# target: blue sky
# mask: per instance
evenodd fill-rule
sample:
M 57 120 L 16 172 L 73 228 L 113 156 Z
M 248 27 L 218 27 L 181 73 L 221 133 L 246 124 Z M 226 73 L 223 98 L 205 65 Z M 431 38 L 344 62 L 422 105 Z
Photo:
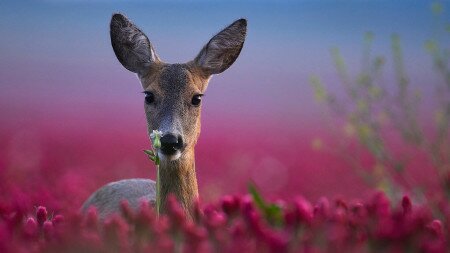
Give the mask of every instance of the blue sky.
M 143 104 L 137 79 L 117 62 L 110 45 L 108 27 L 110 17 L 113 12 L 124 13 L 146 32 L 162 59 L 168 62 L 184 62 L 193 58 L 210 37 L 237 18 L 245 17 L 249 20 L 248 37 L 241 55 L 234 65 L 221 75 L 213 78 L 206 97 L 207 107 L 206 114 L 214 112 L 231 115 L 238 113 L 250 117 L 272 116 L 282 120 L 312 118 L 317 114 L 318 107 L 314 102 L 308 79 L 313 73 L 320 76 L 334 89 L 338 89 L 337 76 L 330 57 L 330 47 L 339 47 L 354 74 L 360 68 L 363 34 L 369 30 L 375 34 L 374 53 L 390 57 L 390 37 L 394 32 L 401 36 L 408 71 L 417 86 L 430 79 L 431 62 L 423 47 L 424 42 L 435 35 L 443 22 L 432 15 L 429 1 L 201 1 L 1 1 L 0 6 L 0 55 L 0 78 L 2 106 L 14 107 L 18 104 L 25 110 L 29 106 L 37 107 L 42 106 L 43 110 L 63 110 L 73 103 L 87 110 L 93 107 L 127 106 L 131 107 Z M 389 81 L 389 62 L 386 73 Z

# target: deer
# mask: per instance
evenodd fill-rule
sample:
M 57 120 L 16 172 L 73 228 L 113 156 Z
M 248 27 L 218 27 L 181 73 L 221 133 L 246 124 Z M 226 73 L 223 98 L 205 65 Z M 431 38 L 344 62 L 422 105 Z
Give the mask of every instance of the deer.
M 247 32 L 247 20 L 242 18 L 235 21 L 215 35 L 206 43 L 195 58 L 189 62 L 171 64 L 163 62 L 156 52 L 148 37 L 133 23 L 124 14 L 116 13 L 112 15 L 110 26 L 110 37 L 113 50 L 119 62 L 128 70 L 136 74 L 142 86 L 144 95 L 144 108 L 147 121 L 147 127 L 149 138 L 154 129 L 161 132 L 161 147 L 157 149 L 157 153 L 160 158 L 160 207 L 161 213 L 165 213 L 167 200 L 169 195 L 174 195 L 188 218 L 193 220 L 193 203 L 199 197 L 195 165 L 195 155 L 194 149 L 200 134 L 200 123 L 202 97 L 212 76 L 223 72 L 227 69 L 236 61 L 243 47 Z M 96 190 L 84 203 L 80 209 L 85 214 L 89 208 L 93 207 L 97 210 L 98 218 L 103 219 L 115 213 L 120 213 L 121 202 L 127 201 L 130 207 L 135 210 L 139 208 L 142 200 L 154 206 L 156 198 L 156 182 L 150 179 L 137 178 L 135 179 L 125 179 L 109 183 Z

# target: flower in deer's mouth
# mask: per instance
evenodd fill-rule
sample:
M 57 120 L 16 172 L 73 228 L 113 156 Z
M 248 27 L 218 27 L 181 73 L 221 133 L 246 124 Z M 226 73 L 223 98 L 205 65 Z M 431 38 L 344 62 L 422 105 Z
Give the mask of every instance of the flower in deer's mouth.
M 160 140 L 162 136 L 162 132 L 158 130 L 153 130 L 151 134 L 150 133 L 150 137 L 153 143 L 153 147 L 156 149 L 160 148 L 161 146 L 161 142 Z
M 150 136 L 152 139 L 156 137 L 157 136 L 162 137 L 162 132 L 158 130 L 153 130 L 151 134 L 150 135 Z

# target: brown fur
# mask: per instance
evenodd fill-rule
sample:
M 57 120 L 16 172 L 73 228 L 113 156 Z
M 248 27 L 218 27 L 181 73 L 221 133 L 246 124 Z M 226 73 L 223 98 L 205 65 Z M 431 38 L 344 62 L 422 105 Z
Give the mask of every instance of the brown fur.
M 161 192 L 162 205 L 161 212 L 165 211 L 166 201 L 168 194 L 174 194 L 180 202 L 186 212 L 188 217 L 192 217 L 192 203 L 198 196 L 198 189 L 195 168 L 195 158 L 194 149 L 200 133 L 201 106 L 192 106 L 192 97 L 205 93 L 211 75 L 220 73 L 227 69 L 238 57 L 243 46 L 246 34 L 246 20 L 242 19 L 236 21 L 214 36 L 203 48 L 194 60 L 184 64 L 168 64 L 161 61 L 157 55 L 151 43 L 142 31 L 123 15 L 119 14 L 114 14 L 111 21 L 111 40 L 114 51 L 119 61 L 127 69 L 138 74 L 144 91 L 153 93 L 155 100 L 150 104 L 145 103 L 144 107 L 147 119 L 148 130 L 149 134 L 154 130 L 164 130 L 163 134 L 176 134 L 182 137 L 184 146 L 178 159 L 162 159 L 160 166 Z M 138 197 L 153 201 L 155 197 L 154 182 L 149 180 L 124 180 L 104 186 L 97 191 L 87 200 L 83 206 L 84 212 L 91 204 L 100 209 L 100 216 L 112 213 L 119 208 L 119 200 L 123 198 L 135 203 Z M 127 186 L 138 188 L 130 190 Z
M 188 217 L 193 218 L 192 209 L 192 202 L 198 198 L 198 190 L 195 167 L 195 159 L 193 150 L 185 151 L 181 158 L 174 161 L 163 161 L 160 167 L 161 189 L 161 209 L 164 214 L 166 207 L 166 201 L 169 194 L 174 194 L 186 212 Z
M 186 145 L 185 149 L 180 158 L 174 161 L 170 161 L 162 160 L 160 165 L 162 212 L 164 212 L 166 199 L 169 194 L 174 194 L 180 202 L 189 217 L 191 217 L 191 204 L 198 196 L 198 189 L 195 168 L 195 159 L 194 148 L 200 133 L 201 124 L 200 121 L 201 107 L 186 106 L 190 101 L 194 94 L 200 94 L 204 92 L 207 86 L 207 80 L 197 75 L 191 71 L 188 65 L 181 64 L 176 66 L 166 64 L 162 64 L 157 68 L 153 68 L 154 73 L 141 80 L 144 90 L 154 92 L 156 101 L 154 105 L 145 105 L 149 133 L 154 129 L 160 129 L 159 123 L 160 119 L 168 114 L 172 114 L 181 120 L 181 129 Z M 168 77 L 164 73 L 168 68 L 175 68 L 174 72 L 181 71 L 185 73 L 184 79 L 179 81 L 185 84 L 175 83 L 164 83 L 163 79 Z M 172 106 L 165 106 L 168 104 Z

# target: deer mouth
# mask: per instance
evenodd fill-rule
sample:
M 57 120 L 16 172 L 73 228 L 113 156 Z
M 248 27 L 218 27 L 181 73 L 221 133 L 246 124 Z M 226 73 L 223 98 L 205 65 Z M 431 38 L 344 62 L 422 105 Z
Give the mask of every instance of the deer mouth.
M 165 150 L 167 149 L 160 149 L 158 152 L 158 154 L 161 160 L 173 161 L 179 159 L 181 156 L 181 151 L 177 149 Z

